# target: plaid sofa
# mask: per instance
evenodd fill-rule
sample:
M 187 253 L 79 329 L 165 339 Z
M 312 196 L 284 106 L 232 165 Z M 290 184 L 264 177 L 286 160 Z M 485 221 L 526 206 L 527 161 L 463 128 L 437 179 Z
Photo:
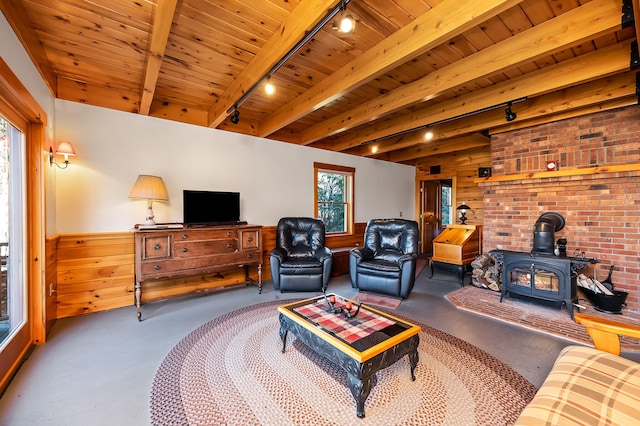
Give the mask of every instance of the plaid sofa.
M 528 425 L 630 425 L 640 424 L 640 364 L 600 350 L 581 346 L 567 346 L 559 355 L 550 373 L 532 401 L 527 406 L 515 424 L 523 426 Z

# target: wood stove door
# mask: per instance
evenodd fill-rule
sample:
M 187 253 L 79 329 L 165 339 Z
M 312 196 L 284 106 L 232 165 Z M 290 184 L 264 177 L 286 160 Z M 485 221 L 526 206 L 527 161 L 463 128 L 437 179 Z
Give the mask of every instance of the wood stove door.
M 558 299 L 560 291 L 560 283 L 561 277 L 558 272 L 555 272 L 549 269 L 551 268 L 537 267 L 533 265 L 527 266 L 515 266 L 508 271 L 509 275 L 508 279 L 511 286 L 518 287 L 518 294 L 528 294 L 542 296 L 546 298 Z

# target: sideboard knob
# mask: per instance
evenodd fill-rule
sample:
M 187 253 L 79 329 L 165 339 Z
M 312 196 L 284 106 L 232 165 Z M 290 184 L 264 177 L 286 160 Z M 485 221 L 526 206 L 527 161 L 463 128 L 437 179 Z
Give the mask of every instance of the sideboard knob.
M 247 242 L 251 243 L 253 240 L 253 238 L 252 237 L 248 237 L 247 240 Z
M 183 247 L 182 250 L 183 254 L 184 253 L 188 252 L 188 248 L 187 247 Z
M 155 244 L 154 247 L 155 250 L 159 250 L 161 248 L 160 244 Z
M 160 265 L 155 265 L 154 268 L 156 271 L 161 269 Z

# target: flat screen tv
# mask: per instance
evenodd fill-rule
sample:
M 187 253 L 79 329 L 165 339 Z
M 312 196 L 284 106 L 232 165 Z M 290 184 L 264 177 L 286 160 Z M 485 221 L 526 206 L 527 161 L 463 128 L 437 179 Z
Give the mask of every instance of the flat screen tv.
M 221 224 L 235 224 L 240 222 L 240 192 L 201 191 L 191 190 L 183 190 L 183 220 L 185 224 L 192 226 L 203 226 Z

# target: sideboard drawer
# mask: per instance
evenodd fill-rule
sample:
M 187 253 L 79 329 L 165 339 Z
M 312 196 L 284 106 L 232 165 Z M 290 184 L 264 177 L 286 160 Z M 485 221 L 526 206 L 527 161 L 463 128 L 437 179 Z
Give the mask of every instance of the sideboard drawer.
M 231 238 L 235 238 L 238 232 L 234 229 L 222 229 L 218 230 L 212 229 L 202 230 L 184 230 L 176 233 L 176 241 L 185 241 L 208 240 L 222 239 Z
M 142 238 L 142 260 L 165 258 L 169 258 L 171 255 L 171 235 L 149 235 Z
M 250 249 L 254 249 L 259 247 L 259 238 L 260 234 L 258 229 L 254 229 L 250 230 L 244 230 L 240 231 L 240 240 L 241 246 L 240 250 Z
M 235 253 L 238 249 L 238 243 L 237 239 L 220 239 L 216 240 L 182 241 L 176 241 L 174 247 L 174 256 L 177 258 L 188 258 L 198 256 L 205 256 L 226 253 Z

